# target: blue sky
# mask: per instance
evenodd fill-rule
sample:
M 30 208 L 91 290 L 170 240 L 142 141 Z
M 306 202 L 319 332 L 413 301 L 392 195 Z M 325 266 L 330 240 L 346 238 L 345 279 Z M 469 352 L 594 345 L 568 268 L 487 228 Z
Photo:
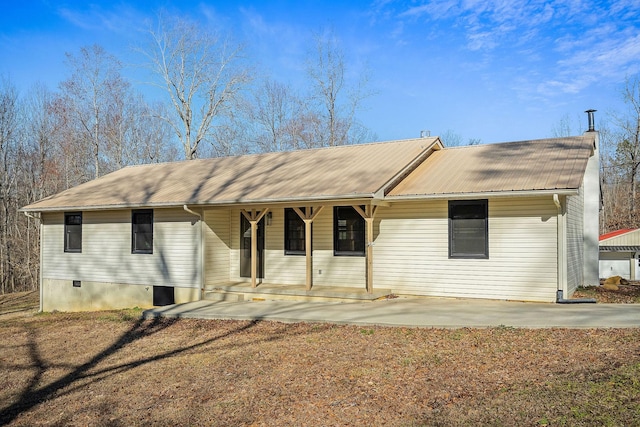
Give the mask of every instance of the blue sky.
M 33 1 L 5 4 L 0 20 L 0 75 L 7 76 L 24 93 L 37 81 L 54 90 L 67 76 L 64 52 L 77 53 L 79 47 L 96 43 L 128 64 L 139 61 L 130 47 L 144 43 L 146 30 L 160 8 L 200 21 L 203 26 L 232 34 L 237 41 L 244 43 L 259 72 L 295 86 L 303 83 L 304 57 L 312 45 L 312 33 L 331 26 L 340 40 L 354 77 L 368 64 L 371 88 L 377 94 L 368 99 L 358 119 L 382 140 L 418 137 L 421 130 L 429 130 L 433 136 L 451 130 L 466 140 L 475 137 L 485 143 L 548 137 L 564 116 L 572 121 L 575 134 L 586 128 L 586 108 L 598 109 L 596 121 L 605 119 L 608 111 L 622 109 L 620 91 L 626 77 L 640 74 L 640 1 L 628 0 L 612 2 L 573 0 L 547 1 L 494 0 L 440 1 L 270 1 L 252 2 L 214 1 L 191 2 L 187 1 Z M 133 66 L 124 73 L 135 83 L 142 79 Z

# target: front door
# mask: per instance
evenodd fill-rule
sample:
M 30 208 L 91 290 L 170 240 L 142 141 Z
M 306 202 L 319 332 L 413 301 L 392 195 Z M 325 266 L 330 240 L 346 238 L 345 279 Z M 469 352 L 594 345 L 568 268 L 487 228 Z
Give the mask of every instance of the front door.
M 251 277 L 251 225 L 250 223 L 243 214 L 241 214 L 240 241 L 240 250 L 241 254 L 240 259 L 240 277 Z M 264 262 L 263 252 L 265 235 L 264 236 L 265 224 L 264 217 L 258 222 L 257 237 L 257 278 L 263 278 Z

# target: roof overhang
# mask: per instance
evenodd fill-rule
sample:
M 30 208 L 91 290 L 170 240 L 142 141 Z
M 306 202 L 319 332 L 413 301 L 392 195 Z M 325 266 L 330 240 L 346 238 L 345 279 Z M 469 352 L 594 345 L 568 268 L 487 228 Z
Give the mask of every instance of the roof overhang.
M 147 208 L 163 209 L 168 208 L 181 208 L 186 205 L 192 207 L 212 208 L 217 207 L 240 207 L 245 208 L 275 206 L 298 206 L 321 205 L 343 205 L 347 202 L 354 204 L 388 205 L 388 201 L 376 198 L 373 194 L 354 194 L 341 196 L 276 199 L 236 200 L 209 202 L 190 201 L 161 203 L 139 204 L 133 203 L 113 205 L 96 205 L 74 206 L 58 207 L 35 209 L 27 209 L 23 208 L 18 211 L 22 212 L 37 213 L 80 211 L 98 211 L 132 209 Z
M 535 197 L 552 196 L 555 194 L 565 196 L 573 196 L 578 195 L 579 191 L 578 189 L 556 189 L 552 190 L 520 190 L 496 192 L 455 193 L 437 194 L 425 194 L 407 195 L 389 196 L 385 197 L 385 201 L 413 200 L 436 199 L 443 199 L 447 200 L 454 199 L 467 199 L 490 198 L 515 197 Z
M 368 204 L 388 206 L 392 202 L 410 200 L 439 200 L 517 197 L 519 198 L 552 196 L 556 194 L 563 196 L 573 196 L 578 194 L 578 189 L 566 189 L 562 190 L 534 190 L 498 192 L 459 193 L 412 195 L 377 197 L 377 194 L 360 194 L 297 198 L 273 199 L 229 200 L 212 202 L 190 201 L 182 201 L 163 203 L 139 204 L 133 203 L 113 205 L 94 205 L 58 207 L 34 209 L 20 208 L 19 212 L 43 212 L 84 211 L 113 210 L 148 208 L 181 208 L 185 205 L 196 207 L 253 207 L 270 206 L 339 205 L 348 202 L 356 204 Z
M 626 246 L 622 245 L 618 246 L 608 246 L 602 245 L 604 246 L 599 246 L 599 251 L 602 252 L 640 252 L 640 246 L 636 246 L 630 245 Z

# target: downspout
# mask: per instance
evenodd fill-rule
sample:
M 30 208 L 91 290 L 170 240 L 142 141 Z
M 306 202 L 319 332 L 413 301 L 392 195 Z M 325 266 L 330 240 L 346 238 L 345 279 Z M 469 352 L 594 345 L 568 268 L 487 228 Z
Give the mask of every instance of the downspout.
M 183 209 L 187 212 L 193 215 L 198 217 L 200 221 L 201 219 L 202 221 L 202 216 L 201 214 L 196 212 L 192 210 L 185 204 L 184 206 L 183 204 Z
M 39 220 L 39 227 L 40 231 L 39 242 L 39 275 L 38 279 L 39 289 L 39 308 L 38 312 L 41 313 L 43 312 L 43 273 L 42 269 L 43 261 L 43 226 L 41 218 L 35 216 L 25 211 L 22 212 L 28 217 L 32 219 Z
M 557 283 L 556 303 L 561 304 L 595 303 L 597 303 L 595 299 L 586 298 L 582 299 L 564 299 L 563 294 L 566 281 L 566 273 L 565 269 L 566 263 L 566 239 L 562 205 L 559 198 L 558 194 L 553 194 L 553 201 L 557 209 Z
M 204 299 L 205 290 L 204 285 L 204 261 L 205 257 L 204 252 L 204 229 L 202 224 L 203 222 L 202 214 L 199 213 L 192 210 L 185 204 L 184 204 L 182 209 L 186 212 L 198 217 L 200 225 L 199 249 L 200 253 L 200 285 L 199 283 L 200 291 L 200 300 Z

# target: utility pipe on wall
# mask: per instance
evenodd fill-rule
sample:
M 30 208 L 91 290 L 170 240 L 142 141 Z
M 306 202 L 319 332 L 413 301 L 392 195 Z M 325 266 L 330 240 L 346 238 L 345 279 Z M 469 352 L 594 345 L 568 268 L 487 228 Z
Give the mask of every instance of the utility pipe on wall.
M 586 298 L 582 299 L 564 299 L 563 295 L 566 282 L 566 240 L 562 204 L 559 198 L 558 194 L 553 194 L 553 201 L 558 210 L 557 223 L 557 255 L 558 259 L 557 263 L 558 273 L 558 283 L 556 297 L 556 303 L 563 304 L 594 303 L 596 303 L 595 299 Z

